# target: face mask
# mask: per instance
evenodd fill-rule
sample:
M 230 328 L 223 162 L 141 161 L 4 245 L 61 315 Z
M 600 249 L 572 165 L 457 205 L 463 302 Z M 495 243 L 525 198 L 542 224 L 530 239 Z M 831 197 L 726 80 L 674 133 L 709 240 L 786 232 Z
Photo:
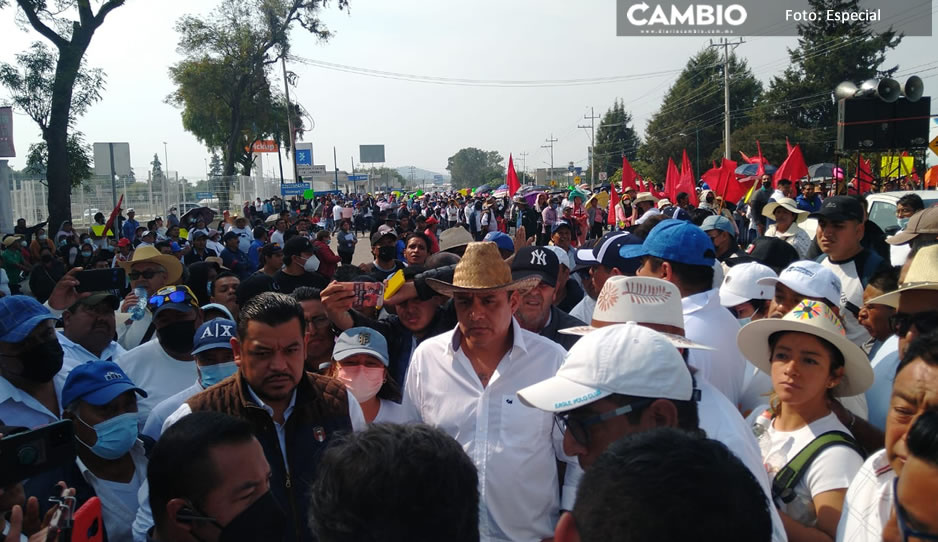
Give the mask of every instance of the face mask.
M 748 324 L 752 321 L 752 317 L 750 316 L 751 317 L 741 318 L 736 318 L 739 323 L 740 327 L 742 327 Z
M 39 241 L 40 240 L 47 240 L 48 236 L 46 234 L 42 234 L 38 236 Z
M 203 388 L 208 388 L 234 374 L 237 370 L 237 366 L 234 361 L 207 366 L 199 366 L 200 382 Z
M 244 510 L 223 527 L 215 520 L 201 514 L 197 517 L 210 521 L 221 531 L 217 538 L 218 542 L 253 542 L 259 540 L 282 540 L 284 531 L 286 516 L 274 499 L 272 493 L 269 491 Z
M 76 436 L 77 440 L 92 451 L 96 455 L 104 459 L 113 460 L 120 458 L 130 450 L 136 441 L 138 433 L 137 413 L 125 413 L 92 426 L 77 417 L 78 421 L 95 432 L 97 439 L 93 446 L 89 446 Z
M 316 256 L 312 255 L 305 261 L 304 266 L 304 270 L 307 272 L 315 272 L 319 269 L 320 262 Z
M 20 243 L 20 244 L 22 247 L 26 247 L 27 246 L 27 242 L 25 240 L 21 240 Z
M 900 228 L 900 230 L 905 230 L 910 220 L 910 218 L 899 218 L 898 220 L 898 224 Z
M 324 239 L 322 242 L 327 245 L 329 245 L 331 243 L 331 239 Z
M 366 402 L 375 397 L 383 384 L 385 377 L 385 369 L 382 367 L 372 367 L 354 366 L 352 367 L 340 367 L 337 374 L 338 379 L 345 384 L 348 390 L 355 398 L 360 403 Z
M 176 353 L 186 353 L 191 351 L 193 347 L 194 337 L 196 327 L 194 321 L 180 321 L 168 325 L 157 331 L 158 340 L 165 350 Z
M 396 254 L 396 247 L 392 246 L 385 246 L 379 248 L 378 253 L 378 259 L 381 260 L 388 261 L 393 260 Z
M 88 251 L 82 251 L 81 254 L 83 258 L 89 258 L 92 256 L 92 252 Z
M 550 206 L 550 208 L 556 210 L 558 206 L 559 205 L 555 203 L 551 203 Z
M 50 254 L 43 254 L 41 257 L 42 264 L 43 263 L 47 264 L 51 262 L 53 258 Z
M 21 353 L 18 357 L 23 367 L 20 376 L 29 381 L 39 383 L 44 383 L 49 381 L 62 369 L 64 352 L 58 341 L 48 341 L 37 345 Z

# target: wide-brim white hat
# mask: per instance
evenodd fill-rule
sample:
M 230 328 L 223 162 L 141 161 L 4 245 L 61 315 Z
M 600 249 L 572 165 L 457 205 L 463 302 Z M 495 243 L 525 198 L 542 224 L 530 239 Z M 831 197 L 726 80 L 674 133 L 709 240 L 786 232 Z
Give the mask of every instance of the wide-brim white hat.
M 767 374 L 771 375 L 771 352 L 768 338 L 775 333 L 787 331 L 805 333 L 827 341 L 844 356 L 844 375 L 840 382 L 832 391 L 835 396 L 853 396 L 865 392 L 873 384 L 874 374 L 867 356 L 862 349 L 847 338 L 841 319 L 823 302 L 805 299 L 781 319 L 774 318 L 764 319 L 752 322 L 741 328 L 737 335 L 737 344 L 742 354 L 756 367 Z
M 674 347 L 681 349 L 715 350 L 714 348 L 694 342 L 683 336 L 658 331 L 658 333 L 668 339 Z M 578 336 L 583 336 L 607 326 L 599 326 L 585 325 L 583 326 L 577 326 L 558 330 L 559 333 Z M 624 322 L 627 323 L 641 325 L 634 322 Z
M 883 304 L 897 309 L 901 293 L 916 290 L 938 290 L 938 244 L 921 248 L 915 256 L 899 289 L 871 299 L 868 304 Z
M 797 207 L 797 202 L 790 198 L 782 198 L 776 201 L 766 204 L 762 211 L 763 216 L 774 220 L 774 213 L 777 208 L 781 207 L 795 214 L 795 221 L 800 224 L 806 220 L 810 213 Z

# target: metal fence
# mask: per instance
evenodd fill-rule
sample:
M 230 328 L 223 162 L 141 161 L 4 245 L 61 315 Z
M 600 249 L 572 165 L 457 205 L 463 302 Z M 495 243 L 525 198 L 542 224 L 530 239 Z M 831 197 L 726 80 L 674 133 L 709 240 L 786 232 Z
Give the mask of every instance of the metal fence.
M 172 178 L 152 180 L 134 181 L 122 178 L 114 183 L 114 191 L 107 177 L 94 177 L 71 191 L 71 214 L 74 224 L 79 227 L 90 225 L 96 212 L 102 212 L 106 217 L 114 207 L 114 199 L 124 196 L 123 210 L 134 207 L 138 220 L 143 221 L 166 215 L 170 207 L 175 206 L 183 213 L 193 207 L 206 206 L 219 210 L 230 209 L 238 214 L 243 203 L 259 197 L 263 200 L 280 194 L 280 179 L 270 177 L 216 176 L 199 179 Z M 44 221 L 49 217 L 47 201 L 48 188 L 44 179 L 14 176 L 11 183 L 11 199 L 14 219 L 25 218 L 28 224 Z

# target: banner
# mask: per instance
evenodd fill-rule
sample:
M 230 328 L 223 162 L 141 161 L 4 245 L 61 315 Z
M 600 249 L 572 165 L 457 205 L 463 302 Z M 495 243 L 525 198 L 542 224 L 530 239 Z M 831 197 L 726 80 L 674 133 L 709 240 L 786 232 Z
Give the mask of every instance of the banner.
M 260 140 L 254 142 L 251 148 L 250 152 L 257 153 L 274 153 L 279 152 L 279 147 L 275 140 Z M 248 150 L 246 147 L 245 149 L 247 152 Z
M 896 178 L 913 174 L 914 168 L 914 158 L 895 155 L 889 155 L 881 157 L 880 178 Z
M 0 107 L 0 157 L 7 157 L 11 158 L 16 156 L 13 139 L 13 124 L 12 107 L 7 106 L 5 107 Z

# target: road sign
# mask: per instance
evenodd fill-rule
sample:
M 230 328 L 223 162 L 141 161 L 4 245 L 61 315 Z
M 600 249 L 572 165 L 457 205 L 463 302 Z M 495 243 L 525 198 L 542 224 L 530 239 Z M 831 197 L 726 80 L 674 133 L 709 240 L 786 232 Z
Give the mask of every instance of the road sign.
M 195 196 L 197 200 L 208 199 L 214 198 L 214 194 L 211 192 L 196 192 Z
M 929 143 L 929 147 L 931 151 L 937 155 L 938 155 L 938 137 L 936 137 Z M 938 121 L 938 119 L 935 120 Z
M 556 187 L 557 185 L 557 181 L 555 180 L 551 180 L 549 183 L 550 186 L 552 187 Z
M 576 176 L 581 176 L 582 172 L 582 167 L 575 167 L 574 169 Z
M 359 175 L 348 175 L 347 177 L 348 181 L 353 182 L 364 182 L 369 180 L 369 175 L 367 174 L 361 174 Z
M 305 191 L 311 188 L 310 184 L 305 182 L 301 183 L 286 183 L 281 185 L 281 196 L 299 196 L 303 195 Z
M 576 184 L 580 184 L 581 182 L 581 177 L 577 176 L 575 177 L 574 178 L 574 183 Z
M 602 181 L 606 181 L 607 179 L 607 173 L 605 172 L 599 172 L 598 175 L 599 180 Z
M 125 176 L 130 175 L 131 171 L 129 147 L 129 143 L 93 143 L 94 169 L 94 175 L 108 177 L 112 174 L 120 176 Z

